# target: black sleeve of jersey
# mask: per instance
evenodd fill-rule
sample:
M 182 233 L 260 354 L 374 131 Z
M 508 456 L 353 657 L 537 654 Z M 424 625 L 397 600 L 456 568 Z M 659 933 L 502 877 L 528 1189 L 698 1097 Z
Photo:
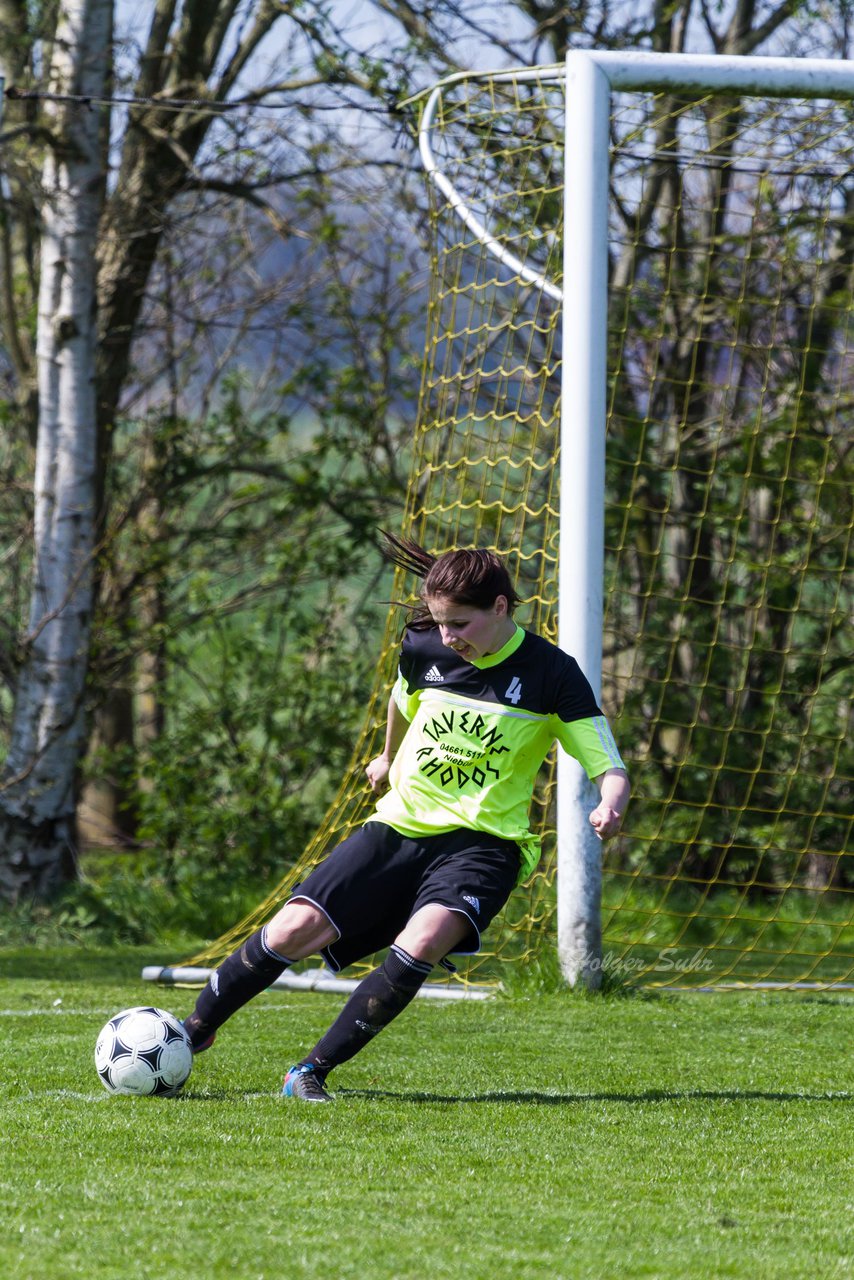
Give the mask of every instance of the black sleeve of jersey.
M 412 677 L 416 674 L 421 662 L 420 654 L 423 647 L 424 632 L 407 629 L 404 634 L 399 655 L 399 669 L 408 689 L 412 690 Z
M 555 663 L 554 680 L 554 703 L 555 713 L 565 723 L 596 717 L 603 714 L 598 705 L 589 682 L 574 658 L 560 650 L 554 650 L 560 660 Z

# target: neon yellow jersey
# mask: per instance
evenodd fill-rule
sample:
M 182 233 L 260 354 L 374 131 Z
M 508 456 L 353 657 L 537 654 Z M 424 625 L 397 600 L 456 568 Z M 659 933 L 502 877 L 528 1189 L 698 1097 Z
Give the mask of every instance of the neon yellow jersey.
M 539 839 L 530 830 L 529 811 L 537 773 L 555 740 L 581 763 L 590 778 L 624 765 L 607 722 L 596 703 L 593 692 L 575 660 L 544 639 L 518 628 L 499 652 L 470 663 L 442 644 L 437 629 L 407 631 L 402 648 L 399 674 L 392 696 L 410 725 L 389 772 L 390 790 L 379 800 L 373 817 L 407 836 L 425 835 L 460 828 L 487 832 L 518 843 L 522 854 L 521 879 L 533 872 L 540 855 Z

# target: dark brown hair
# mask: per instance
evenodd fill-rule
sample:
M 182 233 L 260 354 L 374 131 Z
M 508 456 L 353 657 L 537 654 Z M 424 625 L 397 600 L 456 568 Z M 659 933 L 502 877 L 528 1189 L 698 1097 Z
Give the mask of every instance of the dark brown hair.
M 512 615 L 520 600 L 503 560 L 494 552 L 482 549 L 467 549 L 451 550 L 435 556 L 412 540 L 399 538 L 383 530 L 385 559 L 424 580 L 420 594 L 423 602 L 429 596 L 444 596 L 458 605 L 488 610 L 500 595 L 508 600 L 508 614 Z M 433 626 L 426 604 L 418 606 L 404 606 L 410 609 L 409 626 L 419 628 Z

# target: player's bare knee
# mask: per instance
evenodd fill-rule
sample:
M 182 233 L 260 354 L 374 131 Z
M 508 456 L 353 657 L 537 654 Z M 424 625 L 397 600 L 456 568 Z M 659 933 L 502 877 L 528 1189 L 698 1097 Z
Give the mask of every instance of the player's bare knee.
M 292 960 L 298 960 L 313 954 L 335 940 L 337 932 L 325 914 L 312 903 L 301 899 L 294 899 L 285 904 L 268 924 L 266 938 L 272 949 Z
M 459 943 L 468 931 L 468 923 L 463 916 L 446 908 L 431 905 L 416 913 L 396 939 L 397 944 L 416 960 L 437 964 Z
M 395 940 L 395 944 L 416 960 L 435 964 L 441 959 L 444 952 L 439 955 L 440 948 L 432 938 L 419 934 L 414 934 L 404 931 Z

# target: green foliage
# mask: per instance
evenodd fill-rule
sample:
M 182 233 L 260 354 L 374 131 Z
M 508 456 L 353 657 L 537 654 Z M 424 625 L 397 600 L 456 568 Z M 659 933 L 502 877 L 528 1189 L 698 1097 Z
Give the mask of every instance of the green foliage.
M 185 651 L 166 703 L 166 728 L 142 762 L 138 838 L 160 851 L 163 877 L 177 890 L 212 904 L 223 899 L 211 922 L 212 929 L 224 928 L 234 904 L 228 901 L 228 886 L 254 887 L 255 901 L 265 883 L 279 876 L 295 860 L 322 817 L 350 757 L 368 693 L 372 656 L 358 650 L 358 636 L 335 623 L 331 609 L 309 610 L 302 601 L 299 608 L 285 607 L 282 615 L 218 620 L 191 655 L 192 635 L 183 637 Z
M 331 385 L 353 388 L 361 378 L 342 367 L 335 376 L 326 368 L 331 407 L 307 438 L 297 436 L 287 415 L 260 418 L 246 410 L 247 376 L 229 377 L 219 409 L 199 423 L 160 417 L 124 425 L 125 440 L 114 475 L 114 509 L 142 512 L 135 520 L 120 520 L 104 555 L 105 591 L 93 685 L 96 698 L 107 705 L 123 682 L 137 687 L 137 719 L 143 696 L 155 707 L 156 732 L 144 738 L 103 742 L 88 759 L 88 774 L 118 783 L 131 813 L 133 842 L 146 856 L 122 858 L 121 870 L 144 898 L 173 900 L 166 921 L 212 935 L 228 927 L 298 858 L 340 782 L 364 719 L 383 623 L 384 569 L 374 544 L 393 492 L 385 471 L 377 478 L 371 444 L 356 447 L 354 418 L 367 419 L 365 394 L 337 399 Z M 117 880 L 69 892 L 95 915 L 90 928 L 133 938 L 154 936 L 149 916 L 115 931 Z M 322 355 L 296 378 L 304 391 L 307 378 L 321 382 Z
M 88 928 L 98 936 L 154 940 L 177 930 L 216 935 L 256 903 L 266 884 L 276 881 L 298 856 L 323 816 L 351 756 L 367 698 L 374 661 L 347 611 L 336 614 L 334 598 L 323 607 L 317 591 L 243 614 L 214 618 L 174 639 L 167 648 L 172 675 L 161 695 L 165 719 L 163 730 L 145 753 L 134 758 L 136 838 L 144 853 L 107 860 L 91 855 L 85 866 L 93 881 L 68 891 L 62 908 L 92 913 Z M 116 761 L 102 751 L 98 764 L 115 772 Z M 360 624 L 367 627 L 370 611 L 361 612 Z
M 629 671 L 616 736 L 628 744 L 637 796 L 630 818 L 636 853 L 650 875 L 668 875 L 755 892 L 854 883 L 844 855 L 851 847 L 850 782 L 854 767 L 843 682 L 850 677 L 852 592 L 847 560 L 854 488 L 845 434 L 837 430 L 844 311 L 816 285 L 817 263 L 851 261 L 850 220 L 834 219 L 822 169 L 804 175 L 809 191 L 793 238 L 790 188 L 773 169 L 756 186 L 749 237 L 722 195 L 650 224 L 630 252 L 638 269 L 631 288 L 613 298 L 611 367 L 621 371 L 615 378 L 607 478 L 608 644 L 613 672 Z M 794 302 L 781 319 L 772 304 L 778 269 Z M 810 109 L 791 118 L 792 136 L 811 146 Z M 721 176 L 712 168 L 700 181 L 715 189 Z M 716 207 L 719 234 L 710 237 L 707 221 Z M 726 367 L 718 354 L 726 347 L 734 356 Z M 757 147 L 764 126 L 754 122 Z
M 186 939 L 200 937 L 206 926 L 203 917 L 206 900 L 195 901 L 192 897 L 178 895 L 165 881 L 157 859 L 143 855 L 99 855 L 84 858 L 83 879 L 68 885 L 51 902 L 20 902 L 14 906 L 0 905 L 0 946 L 8 948 L 37 944 L 47 955 L 52 947 L 78 945 L 81 955 L 94 949 L 126 944 L 160 945 L 186 952 Z M 236 904 L 236 894 L 223 895 Z

